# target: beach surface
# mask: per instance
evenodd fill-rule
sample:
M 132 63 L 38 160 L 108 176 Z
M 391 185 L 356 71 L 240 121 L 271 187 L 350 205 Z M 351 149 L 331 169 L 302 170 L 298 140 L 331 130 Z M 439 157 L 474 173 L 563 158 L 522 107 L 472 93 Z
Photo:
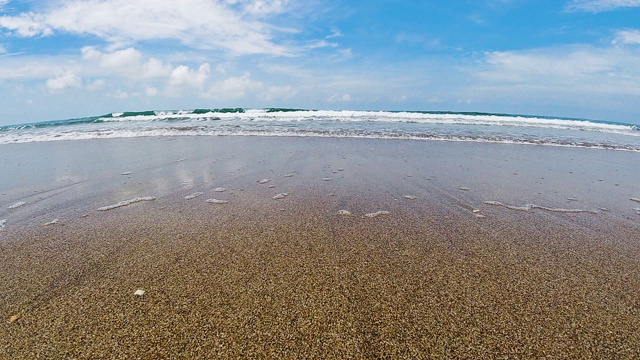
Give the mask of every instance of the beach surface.
M 426 358 L 430 357 L 503 358 L 640 358 L 640 166 L 640 153 L 550 146 L 405 140 L 242 136 L 238 137 L 174 137 L 50 142 L 0 145 L 0 316 L 0 357 L 13 359 L 192 358 Z

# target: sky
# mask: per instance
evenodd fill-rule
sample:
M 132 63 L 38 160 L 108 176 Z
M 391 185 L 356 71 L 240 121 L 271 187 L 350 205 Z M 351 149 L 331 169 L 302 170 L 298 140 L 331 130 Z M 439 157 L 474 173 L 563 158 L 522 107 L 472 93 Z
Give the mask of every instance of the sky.
M 0 125 L 84 117 L 127 111 L 236 107 L 253 108 L 276 107 L 316 109 L 462 111 L 540 115 L 603 120 L 640 124 L 640 0 L 324 0 L 0 0 Z

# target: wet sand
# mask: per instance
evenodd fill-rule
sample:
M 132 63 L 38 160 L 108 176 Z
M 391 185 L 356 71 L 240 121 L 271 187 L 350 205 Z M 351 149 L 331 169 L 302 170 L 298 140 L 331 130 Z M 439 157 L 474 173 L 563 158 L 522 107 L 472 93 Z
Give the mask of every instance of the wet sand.
M 0 353 L 7 358 L 345 358 L 510 357 L 633 358 L 640 357 L 640 216 L 636 212 L 640 190 L 639 154 L 601 150 L 512 145 L 391 140 L 227 137 L 208 138 L 149 138 L 3 145 L 0 149 L 0 224 L 0 274 Z

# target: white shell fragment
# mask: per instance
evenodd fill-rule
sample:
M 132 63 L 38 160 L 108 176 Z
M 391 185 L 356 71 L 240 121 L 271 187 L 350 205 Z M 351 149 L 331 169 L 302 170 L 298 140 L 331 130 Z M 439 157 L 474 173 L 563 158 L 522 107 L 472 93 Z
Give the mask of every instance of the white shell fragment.
M 222 192 L 226 191 L 226 189 L 221 187 L 214 189 L 214 192 Z
M 43 224 L 43 226 L 47 226 L 57 224 L 59 222 L 59 218 L 58 220 L 57 218 L 49 222 Z
M 216 204 L 225 204 L 229 202 L 230 201 L 224 200 L 222 200 L 213 198 L 211 199 L 206 200 L 207 203 Z
M 269 179 L 265 179 L 267 178 L 263 179 L 256 182 L 260 184 L 265 184 L 269 182 L 271 180 Z
M 281 193 L 276 195 L 272 198 L 275 200 L 277 200 L 282 199 L 289 195 L 288 193 Z
M 145 291 L 141 289 L 139 289 L 135 291 L 134 294 L 135 295 L 139 296 L 143 296 L 145 293 Z
M 129 171 L 125 172 L 123 172 L 119 175 L 126 175 L 124 176 L 129 175 L 130 175 L 133 173 Z
M 403 197 L 410 200 L 414 200 L 418 198 L 415 196 L 410 195 L 407 195 L 403 196 Z
M 346 210 L 339 210 L 338 213 L 338 215 L 346 216 L 350 216 L 353 214 L 350 211 Z
M 638 198 L 630 198 L 630 200 L 636 202 L 640 203 L 640 199 Z

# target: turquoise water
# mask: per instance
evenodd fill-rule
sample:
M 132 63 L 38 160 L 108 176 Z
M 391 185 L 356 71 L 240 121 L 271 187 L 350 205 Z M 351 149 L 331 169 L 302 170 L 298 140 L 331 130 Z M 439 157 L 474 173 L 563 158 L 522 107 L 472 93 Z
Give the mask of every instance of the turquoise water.
M 640 128 L 630 124 L 585 120 L 505 114 L 436 112 L 337 111 L 270 108 L 257 109 L 228 108 L 224 109 L 203 109 L 172 111 L 151 111 L 114 113 L 78 119 L 60 120 L 0 127 L 0 144 L 48 141 L 159 136 L 297 136 L 379 138 L 510 143 L 598 148 L 640 152 Z

